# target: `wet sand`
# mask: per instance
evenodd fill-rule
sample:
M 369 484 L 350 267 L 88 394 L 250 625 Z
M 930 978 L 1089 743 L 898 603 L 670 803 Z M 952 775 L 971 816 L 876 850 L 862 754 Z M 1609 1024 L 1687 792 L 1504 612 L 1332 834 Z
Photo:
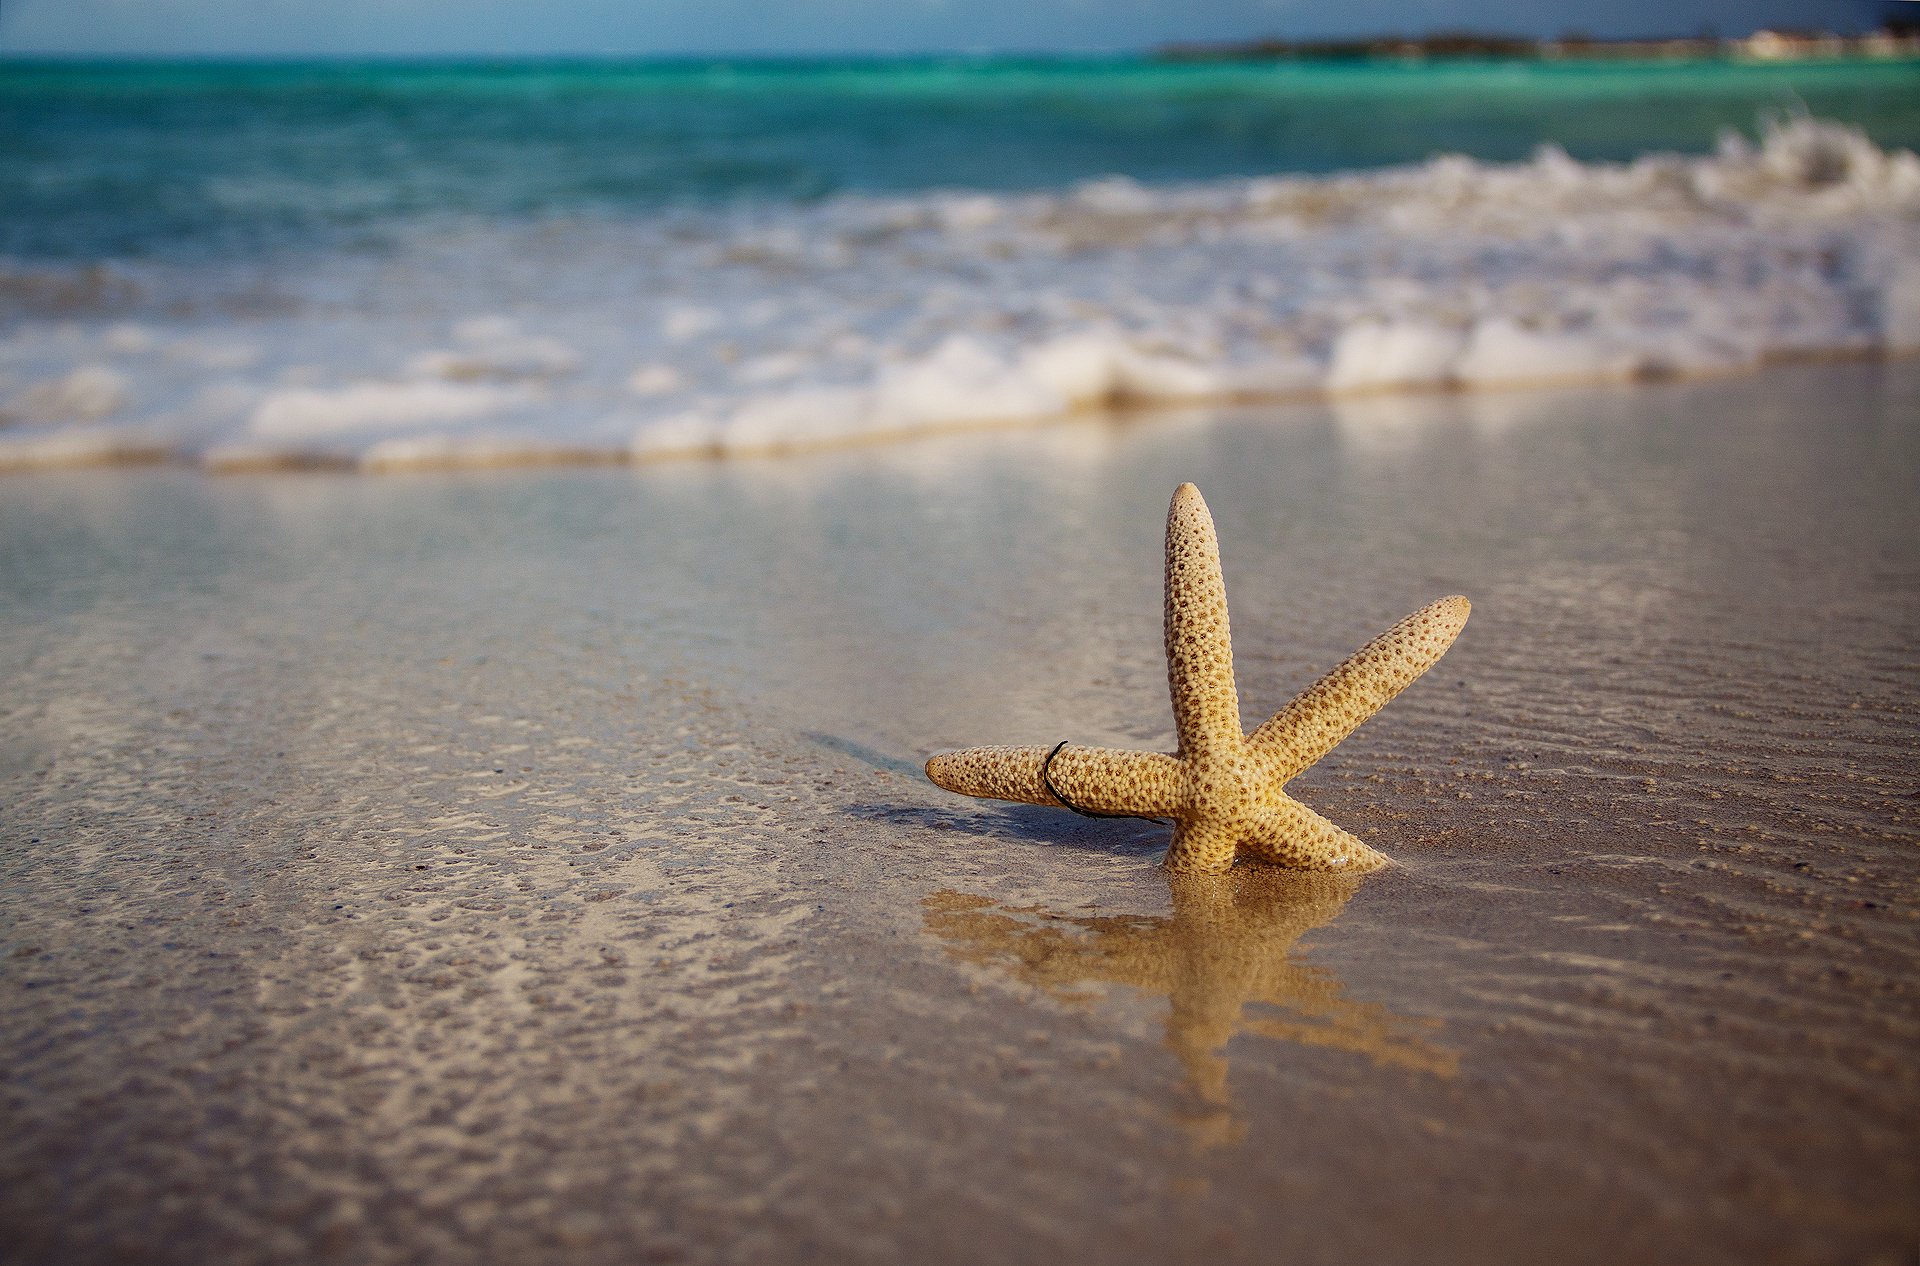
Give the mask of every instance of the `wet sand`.
M 1426 1262 L 1912 1262 L 1920 1248 L 1920 637 L 1920 364 L 1796 366 L 1727 382 L 1354 401 L 1071 424 L 797 458 L 628 469 L 210 478 L 174 469 L 80 471 L 7 482 L 0 508 L 0 1253 L 7 1262 L 1333 1261 Z M 1442 664 L 1296 784 L 1300 797 L 1398 861 L 1357 883 L 1244 869 L 1225 882 L 1170 882 L 1156 866 L 1166 828 L 949 797 L 918 774 L 930 750 L 980 742 L 1171 743 L 1161 648 L 1159 538 L 1167 496 L 1191 478 L 1218 519 L 1249 722 L 1410 609 L 1451 591 L 1474 599 L 1474 620 Z

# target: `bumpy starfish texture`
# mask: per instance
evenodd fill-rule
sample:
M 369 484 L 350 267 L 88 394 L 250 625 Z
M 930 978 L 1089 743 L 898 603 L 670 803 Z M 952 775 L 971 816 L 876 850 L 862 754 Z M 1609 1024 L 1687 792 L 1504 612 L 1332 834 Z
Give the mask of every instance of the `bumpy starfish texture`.
M 1435 663 L 1464 628 L 1471 606 L 1463 596 L 1446 597 L 1407 617 L 1360 649 L 1249 735 L 1242 730 L 1233 666 L 1228 611 L 1214 524 L 1205 502 L 1192 484 L 1182 484 L 1172 499 L 1166 533 L 1165 640 L 1178 751 L 1174 754 L 1070 745 L 988 746 L 938 754 L 925 765 L 929 779 L 945 789 L 972 796 L 1067 807 L 1091 815 L 1170 817 L 1176 825 L 1164 866 L 1174 873 L 1226 871 L 1238 856 L 1305 870 L 1369 871 L 1387 865 L 1388 858 L 1284 793 L 1285 784 L 1328 752 Z

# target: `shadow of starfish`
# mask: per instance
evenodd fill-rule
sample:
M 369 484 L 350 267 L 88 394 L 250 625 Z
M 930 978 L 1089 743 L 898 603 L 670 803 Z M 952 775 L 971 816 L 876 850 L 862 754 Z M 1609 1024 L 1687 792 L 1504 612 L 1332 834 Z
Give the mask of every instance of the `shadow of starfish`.
M 1359 877 L 1247 868 L 1226 877 L 1174 877 L 1172 916 L 1063 914 L 1040 906 L 1013 906 L 949 889 L 933 893 L 922 900 L 924 925 L 956 959 L 1003 973 L 1064 1003 L 1091 1002 L 1100 984 L 1120 984 L 1170 999 L 1164 1037 L 1202 1110 L 1187 1123 L 1197 1142 L 1208 1146 L 1237 1140 L 1245 1129 L 1233 1114 L 1225 1045 L 1240 1032 L 1364 1056 L 1375 1064 L 1450 1078 L 1458 1069 L 1459 1054 L 1424 1037 L 1438 1022 L 1399 1015 L 1378 1004 L 1350 1000 L 1332 972 L 1289 957 L 1301 936 L 1334 920 L 1358 886 Z
M 955 810 L 924 806 L 875 803 L 850 804 L 843 812 L 850 817 L 932 832 L 951 832 L 976 838 L 986 845 L 996 840 L 1017 839 L 1059 848 L 1131 858 L 1147 858 L 1159 853 L 1165 846 L 1165 828 L 1145 821 L 1062 823 L 1057 812 L 1039 807 L 1016 806 Z

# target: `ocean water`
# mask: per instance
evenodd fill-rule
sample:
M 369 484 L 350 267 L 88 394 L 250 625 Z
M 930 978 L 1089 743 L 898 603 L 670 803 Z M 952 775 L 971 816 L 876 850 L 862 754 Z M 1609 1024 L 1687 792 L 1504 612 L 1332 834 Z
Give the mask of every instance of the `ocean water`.
M 1718 372 L 1785 356 L 1901 350 L 1920 339 L 1920 63 L 1166 65 L 1145 60 L 276 65 L 11 63 L 0 66 L 0 467 L 167 454 L 218 468 L 307 463 L 379 466 L 765 450 L 1122 403 Z

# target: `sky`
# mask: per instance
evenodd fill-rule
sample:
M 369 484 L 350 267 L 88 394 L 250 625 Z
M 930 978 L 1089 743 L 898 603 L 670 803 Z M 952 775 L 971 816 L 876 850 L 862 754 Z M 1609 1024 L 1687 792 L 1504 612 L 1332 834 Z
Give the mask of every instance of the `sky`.
M 1887 12 L 1920 14 L 1912 0 L 1409 0 L 1056 0 L 0 0 L 0 54 L 179 56 L 899 53 L 934 51 L 1092 51 L 1145 49 L 1169 42 L 1341 36 L 1460 28 L 1545 36 L 1576 29 L 1593 35 L 1690 34 L 1707 27 L 1734 36 L 1764 25 L 1865 30 Z

